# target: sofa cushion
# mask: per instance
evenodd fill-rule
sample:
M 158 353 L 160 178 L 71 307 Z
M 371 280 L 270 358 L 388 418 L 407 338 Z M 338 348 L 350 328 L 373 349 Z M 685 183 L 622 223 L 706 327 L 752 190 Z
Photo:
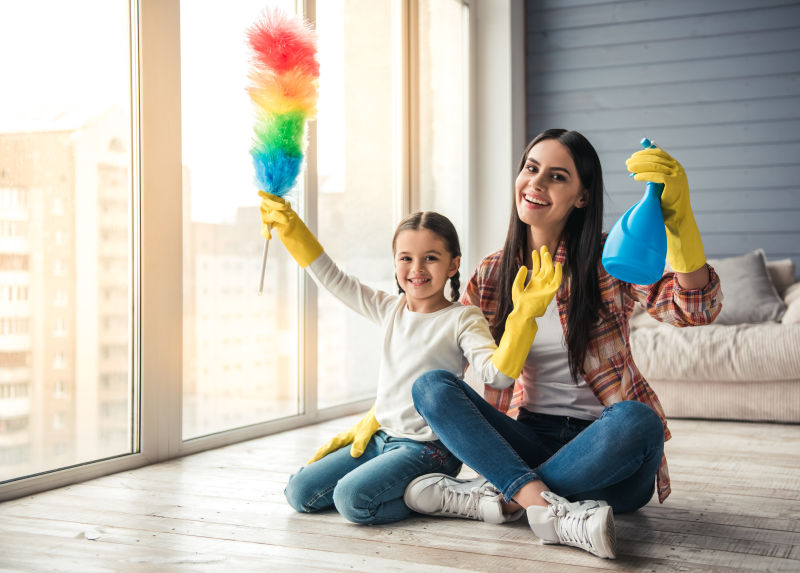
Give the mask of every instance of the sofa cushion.
M 714 323 L 721 325 L 770 322 L 780 321 L 786 309 L 785 304 L 776 291 L 766 267 L 766 262 L 763 249 L 759 249 L 740 256 L 717 259 L 709 259 L 708 263 L 715 269 L 720 278 L 722 291 L 724 295 L 722 310 Z
M 663 324 L 653 328 L 635 329 L 631 334 L 631 345 L 634 361 L 647 380 L 665 380 L 681 379 L 695 381 L 700 385 L 705 380 L 740 382 L 753 381 L 796 380 L 800 379 L 800 324 L 761 323 L 723 326 L 713 325 L 684 328 L 679 328 Z

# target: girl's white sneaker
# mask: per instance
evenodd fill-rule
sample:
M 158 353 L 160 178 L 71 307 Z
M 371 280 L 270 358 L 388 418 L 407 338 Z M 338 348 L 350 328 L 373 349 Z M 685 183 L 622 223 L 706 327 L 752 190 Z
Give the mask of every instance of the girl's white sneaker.
M 470 479 L 459 479 L 440 473 L 422 475 L 409 483 L 404 494 L 404 502 L 412 510 L 426 515 L 467 518 L 498 524 L 516 520 L 522 516 L 522 510 L 510 515 L 504 514 L 501 506 L 502 495 L 482 476 Z

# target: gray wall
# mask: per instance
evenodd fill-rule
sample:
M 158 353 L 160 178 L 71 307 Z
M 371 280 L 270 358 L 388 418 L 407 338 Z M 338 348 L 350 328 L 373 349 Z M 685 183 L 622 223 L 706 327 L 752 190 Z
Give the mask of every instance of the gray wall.
M 643 185 L 628 178 L 623 162 L 647 136 L 683 163 L 689 177 L 692 203 L 708 257 L 724 257 L 763 247 L 769 259 L 792 257 L 800 273 L 800 0 L 690 0 L 670 1 L 530 0 L 526 2 L 527 132 L 529 139 L 547 127 L 560 127 L 581 131 L 597 149 L 605 171 L 606 197 L 606 229 L 643 194 Z

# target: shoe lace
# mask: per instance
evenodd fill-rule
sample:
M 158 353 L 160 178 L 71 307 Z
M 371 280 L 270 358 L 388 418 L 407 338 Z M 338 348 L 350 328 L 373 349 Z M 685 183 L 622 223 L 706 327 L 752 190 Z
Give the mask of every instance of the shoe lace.
M 569 511 L 563 504 L 556 504 L 549 507 L 551 514 L 557 518 L 555 526 L 555 530 L 558 537 L 562 544 L 567 544 L 580 547 L 586 549 L 593 547 L 589 537 L 586 525 L 586 521 L 594 512 L 589 509 Z
M 479 507 L 479 503 L 482 493 L 479 488 L 475 487 L 467 491 L 459 490 L 443 487 L 443 506 L 442 510 L 447 513 L 450 513 L 474 519 L 480 518 Z

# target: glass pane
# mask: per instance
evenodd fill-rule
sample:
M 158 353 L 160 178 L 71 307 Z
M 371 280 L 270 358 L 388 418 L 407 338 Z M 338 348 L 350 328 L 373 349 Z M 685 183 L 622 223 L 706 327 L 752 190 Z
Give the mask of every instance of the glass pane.
M 319 238 L 326 250 L 341 268 L 373 287 L 395 292 L 391 247 L 394 225 L 392 207 L 393 157 L 398 151 L 392 145 L 392 3 L 369 0 L 326 0 L 315 5 L 320 46 L 320 96 L 317 126 L 318 142 Z M 380 337 L 378 328 L 320 289 L 318 301 L 318 405 L 322 408 L 374 395 L 376 386 Z
M 419 5 L 419 161 L 420 169 L 419 193 L 421 209 L 438 211 L 452 220 L 461 236 L 462 248 L 466 245 L 464 234 L 467 229 L 467 216 L 468 162 L 468 104 L 468 7 L 460 0 L 420 0 Z M 462 270 L 462 275 L 470 273 L 472 269 Z
M 183 189 L 184 197 L 183 247 L 183 439 L 187 439 L 295 414 L 299 412 L 298 375 L 298 273 L 296 264 L 276 240 L 270 249 L 263 294 L 257 295 L 263 240 L 260 235 L 259 200 L 250 153 L 255 114 L 246 89 L 250 54 L 245 33 L 268 5 L 278 5 L 288 13 L 294 13 L 295 0 L 272 1 L 254 0 L 225 3 L 191 0 L 181 2 L 181 54 Z
M 125 0 L 78 0 L 71 2 L 34 0 L 0 3 L 0 69 L 4 89 L 0 90 L 0 481 L 133 452 L 136 429 L 132 415 L 131 334 L 131 137 L 129 1 Z

